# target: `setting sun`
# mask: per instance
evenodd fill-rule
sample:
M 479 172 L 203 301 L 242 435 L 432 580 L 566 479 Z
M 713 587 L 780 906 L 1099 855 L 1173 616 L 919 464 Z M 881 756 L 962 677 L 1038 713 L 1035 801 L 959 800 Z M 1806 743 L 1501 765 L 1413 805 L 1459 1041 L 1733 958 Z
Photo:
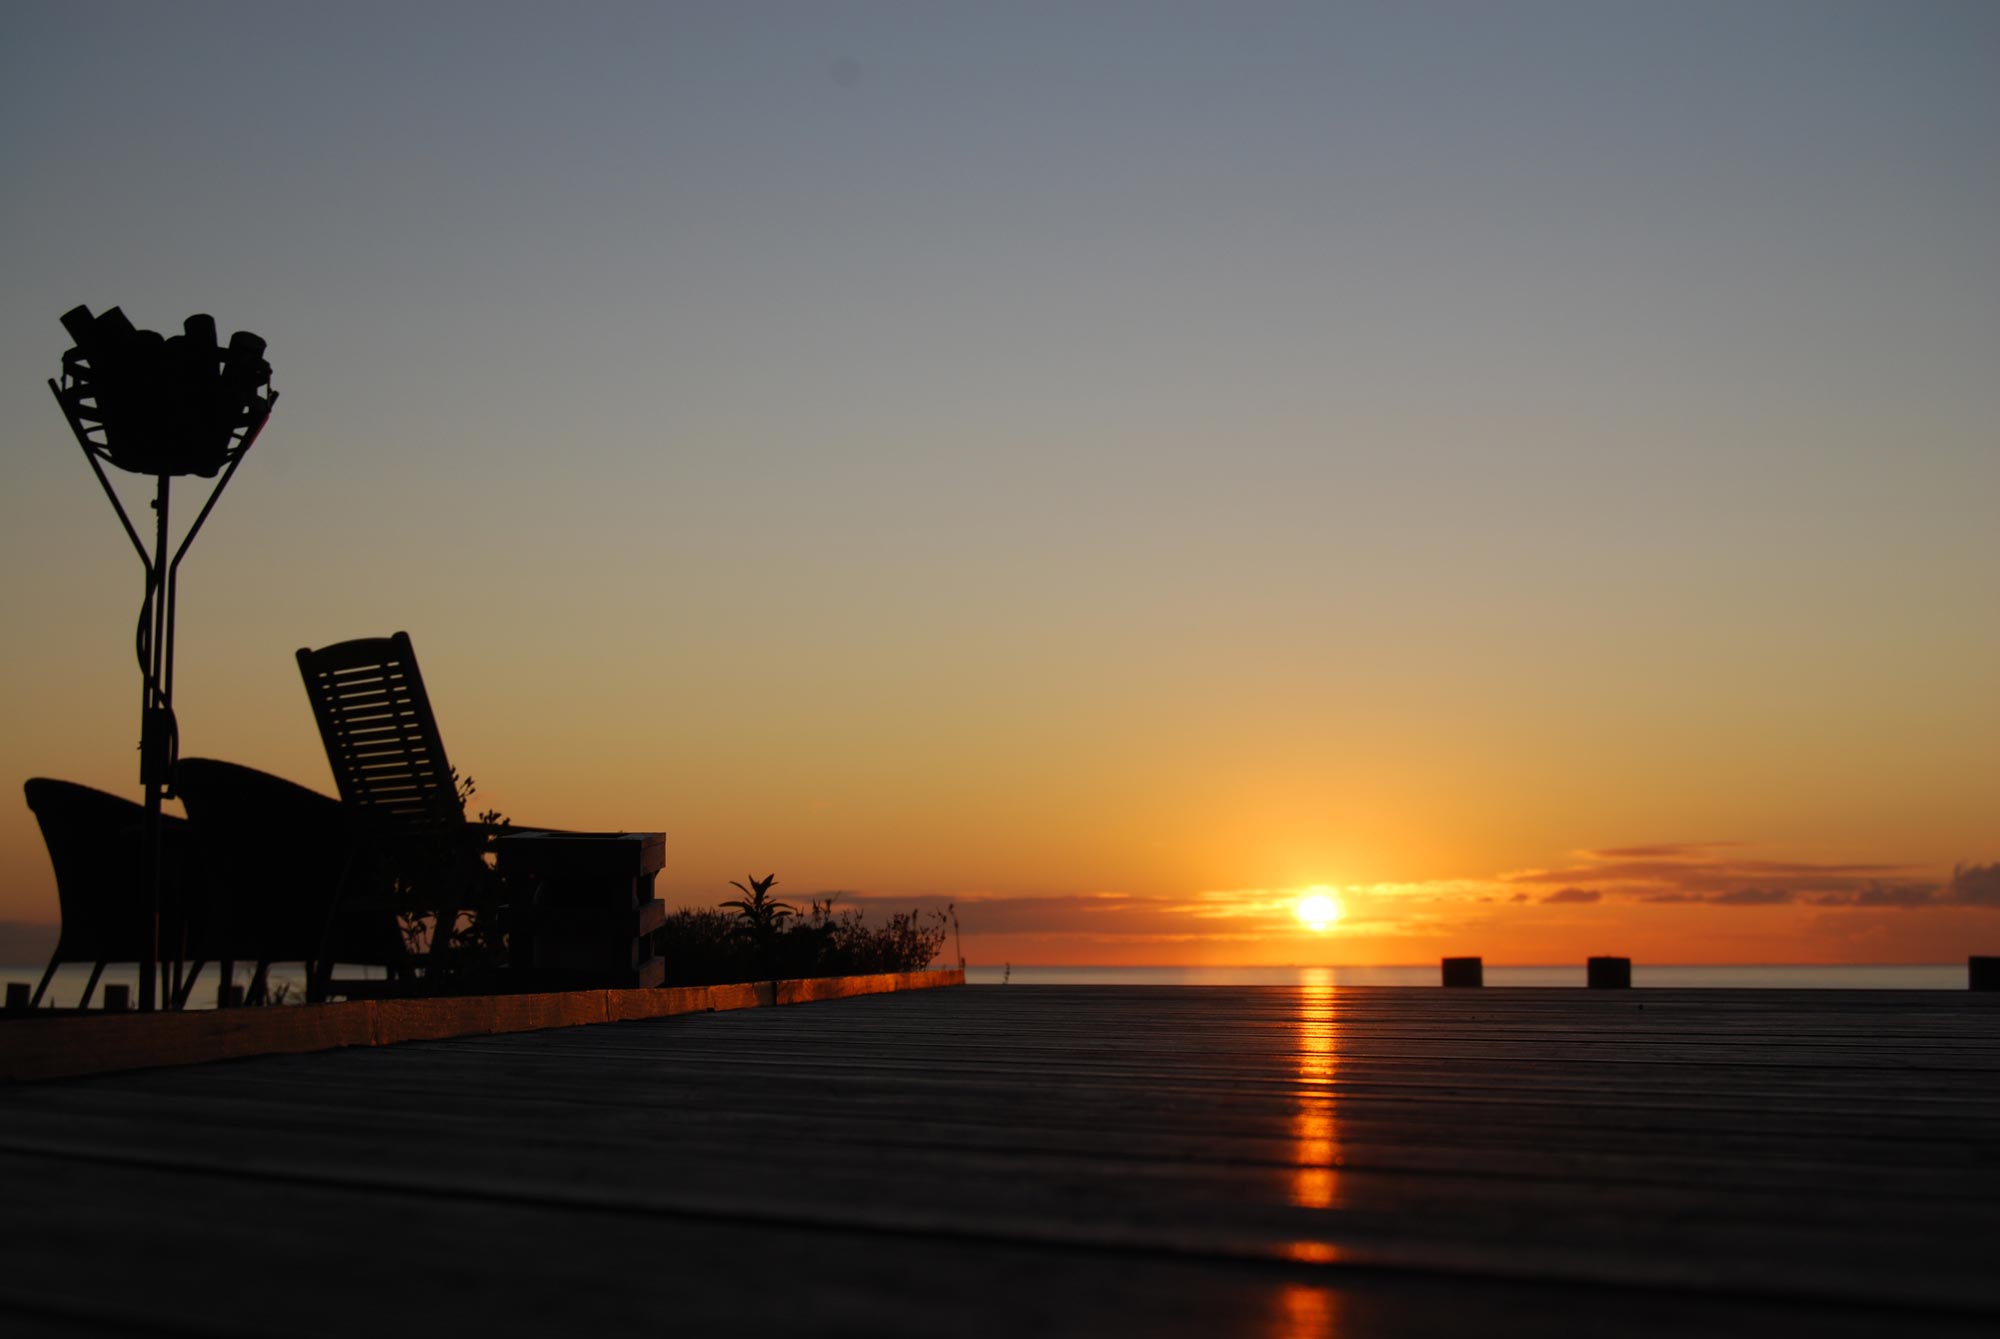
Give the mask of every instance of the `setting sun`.
M 1296 907 L 1296 914 L 1300 921 L 1316 931 L 1323 931 L 1342 918 L 1343 910 L 1339 902 L 1330 889 L 1323 887 L 1315 887 L 1307 890 L 1301 897 Z

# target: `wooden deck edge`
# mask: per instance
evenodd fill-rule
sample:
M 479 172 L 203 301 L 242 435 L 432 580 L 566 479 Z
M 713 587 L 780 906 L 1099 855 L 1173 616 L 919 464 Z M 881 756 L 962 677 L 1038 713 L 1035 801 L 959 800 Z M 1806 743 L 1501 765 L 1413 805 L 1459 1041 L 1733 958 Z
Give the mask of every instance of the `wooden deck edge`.
M 304 1006 L 177 1013 L 80 1016 L 0 1022 L 0 1082 L 30 1082 L 247 1057 L 529 1031 L 706 1012 L 796 1004 L 964 984 L 963 969 L 942 970 L 714 986 L 597 990 L 542 994 L 345 1002 Z

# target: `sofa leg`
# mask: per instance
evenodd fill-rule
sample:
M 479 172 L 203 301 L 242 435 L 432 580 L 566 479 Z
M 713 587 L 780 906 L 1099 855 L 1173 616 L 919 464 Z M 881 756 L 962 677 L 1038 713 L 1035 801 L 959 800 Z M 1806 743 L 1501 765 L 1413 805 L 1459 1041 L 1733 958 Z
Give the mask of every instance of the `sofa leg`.
M 206 960 L 196 960 L 189 966 L 174 998 L 174 1009 L 184 1009 L 206 964 Z
M 33 995 L 30 1007 L 34 1008 L 39 1007 L 44 995 L 61 960 L 57 957 L 52 957 Z

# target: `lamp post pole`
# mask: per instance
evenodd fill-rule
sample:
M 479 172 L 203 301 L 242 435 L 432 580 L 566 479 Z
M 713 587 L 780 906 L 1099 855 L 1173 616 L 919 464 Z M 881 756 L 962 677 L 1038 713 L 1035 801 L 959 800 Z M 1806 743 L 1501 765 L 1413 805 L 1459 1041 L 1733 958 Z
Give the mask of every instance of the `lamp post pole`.
M 169 475 L 160 474 L 152 504 L 156 514 L 154 556 L 147 564 L 147 601 L 143 615 L 148 653 L 142 667 L 144 675 L 140 753 L 140 777 L 144 798 L 140 880 L 141 907 L 147 921 L 148 956 L 140 963 L 139 1007 L 143 1012 L 156 1009 L 159 999 L 157 972 L 161 957 L 162 806 L 169 787 L 172 747 L 171 686 L 165 676 L 171 673 L 165 634 L 166 603 L 162 589 L 168 540 L 171 484 Z
M 47 383 L 146 570 L 146 591 L 137 630 L 137 656 L 143 676 L 140 777 L 144 800 L 137 888 L 140 918 L 139 1009 L 148 1011 L 183 1003 L 184 914 L 171 922 L 172 941 L 162 943 L 164 848 L 163 802 L 170 797 L 178 740 L 172 701 L 178 567 L 264 425 L 275 402 L 261 338 L 238 331 L 226 351 L 217 347 L 213 321 L 205 316 L 189 317 L 185 336 L 166 342 L 150 332 L 135 332 L 117 308 L 97 318 L 81 307 L 65 315 L 64 323 L 80 342 L 64 359 L 64 378 Z M 150 553 L 104 469 L 104 460 L 155 480 L 153 541 Z M 175 473 L 216 474 L 221 474 L 178 546 L 170 551 L 171 480 Z M 170 961 L 172 974 L 162 982 L 159 967 Z

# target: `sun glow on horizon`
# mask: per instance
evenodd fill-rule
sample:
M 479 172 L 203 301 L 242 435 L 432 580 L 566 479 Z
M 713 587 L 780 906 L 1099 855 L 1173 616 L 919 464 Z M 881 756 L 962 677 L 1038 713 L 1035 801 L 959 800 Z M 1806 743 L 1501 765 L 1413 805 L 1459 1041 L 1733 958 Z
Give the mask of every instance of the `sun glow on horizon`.
M 1315 886 L 1304 890 L 1295 908 L 1295 913 L 1300 921 L 1313 930 L 1324 932 L 1344 916 L 1344 910 L 1332 889 L 1325 886 Z

